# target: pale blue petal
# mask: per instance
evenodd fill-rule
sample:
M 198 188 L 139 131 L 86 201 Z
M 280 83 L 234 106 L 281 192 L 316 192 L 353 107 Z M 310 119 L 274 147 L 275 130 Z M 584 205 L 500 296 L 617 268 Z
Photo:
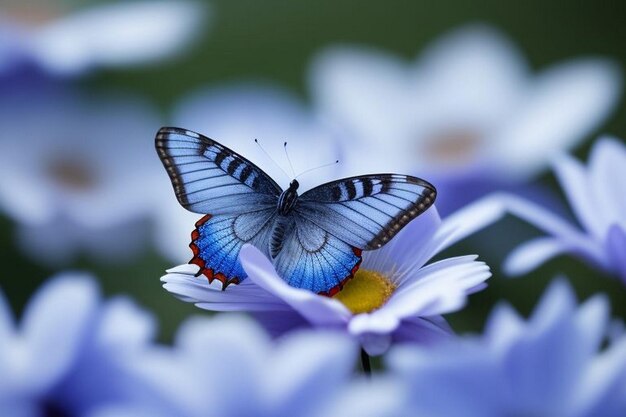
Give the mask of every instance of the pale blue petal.
M 542 237 L 531 240 L 520 245 L 510 252 L 503 265 L 503 269 L 505 273 L 513 276 L 523 275 L 535 269 L 554 257 L 567 252 L 572 252 L 574 248 L 568 246 L 567 242 L 559 238 L 547 237 Z
M 626 229 L 626 183 L 626 146 L 615 138 L 601 137 L 594 144 L 589 157 L 589 181 L 594 190 L 596 215 L 604 218 L 606 222 L 619 224 Z
M 525 178 L 544 169 L 553 157 L 578 145 L 600 122 L 604 121 L 616 104 L 621 90 L 621 75 L 614 63 L 601 60 L 582 59 L 562 64 L 547 70 L 538 76 L 517 109 L 516 115 L 494 138 L 494 156 L 499 155 L 506 164 L 503 168 L 509 175 Z
M 22 333 L 27 345 L 28 353 L 30 358 L 29 369 L 33 389 L 41 390 L 49 388 L 68 372 L 92 326 L 96 317 L 98 298 L 98 290 L 94 281 L 90 276 L 67 273 L 54 278 L 38 290 L 25 309 L 22 321 Z M 38 360 L 46 357 L 45 361 Z
M 266 394 L 264 399 L 267 404 L 270 415 L 281 416 L 307 415 L 314 410 L 321 408 L 325 402 L 334 400 L 339 393 L 337 388 L 347 384 L 351 379 L 358 350 L 355 342 L 340 333 L 309 332 L 300 334 L 296 333 L 282 340 L 280 345 L 267 365 L 271 371 L 266 382 Z
M 612 260 L 613 267 L 617 272 L 624 283 L 626 283 L 626 259 L 623 257 L 626 252 L 626 232 L 621 226 L 613 225 L 609 230 L 607 237 L 606 245 L 609 258 Z
M 198 34 L 206 26 L 202 24 L 207 14 L 207 6 L 199 3 L 187 1 L 174 2 L 160 1 L 135 1 L 116 4 L 108 4 L 96 6 L 75 13 L 46 26 L 38 32 L 32 41 L 32 51 L 37 60 L 52 73 L 67 74 L 77 73 L 95 66 L 120 66 L 146 63 L 180 53 Z

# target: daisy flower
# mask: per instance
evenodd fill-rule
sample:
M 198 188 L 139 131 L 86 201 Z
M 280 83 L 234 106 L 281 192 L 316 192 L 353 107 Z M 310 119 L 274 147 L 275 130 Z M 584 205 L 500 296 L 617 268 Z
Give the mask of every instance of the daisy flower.
M 4 416 L 28 417 L 47 416 L 73 416 L 84 415 L 108 403 L 136 402 L 148 399 L 151 392 L 146 385 L 129 371 L 128 363 L 136 360 L 148 349 L 155 332 L 155 323 L 152 316 L 140 309 L 127 298 L 120 297 L 102 302 L 95 280 L 91 276 L 79 273 L 63 273 L 52 278 L 38 290 L 28 303 L 19 322 L 14 319 L 7 301 L 0 292 L 0 391 L 0 413 Z
M 388 356 L 391 370 L 409 391 L 407 409 L 412 411 L 412 415 L 444 416 L 493 417 L 516 415 L 575 417 L 607 416 L 623 416 L 626 412 L 626 337 L 622 337 L 602 347 L 609 326 L 609 306 L 605 297 L 596 295 L 579 306 L 572 288 L 563 280 L 557 280 L 548 289 L 529 319 L 525 320 L 508 305 L 502 304 L 493 311 L 483 336 L 458 338 L 435 348 L 408 346 L 399 347 Z
M 619 96 L 621 81 L 618 69 L 610 62 L 600 59 L 576 59 L 556 65 L 535 75 L 517 49 L 500 33 L 489 27 L 474 25 L 453 31 L 428 46 L 417 60 L 408 62 L 384 52 L 363 47 L 335 46 L 322 51 L 311 63 L 310 83 L 317 110 L 330 121 L 342 127 L 351 134 L 344 136 L 347 174 L 361 173 L 364 166 L 383 173 L 391 168 L 412 174 L 419 168 L 419 175 L 428 178 L 438 186 L 438 208 L 445 214 L 492 190 L 515 188 L 542 172 L 555 154 L 574 147 L 608 116 Z
M 159 171 L 158 161 L 150 151 L 155 128 L 161 124 L 153 109 L 144 103 L 128 97 L 111 97 L 92 98 L 57 90 L 49 86 L 36 91 L 28 90 L 1 98 L 0 124 L 4 127 L 0 143 L 0 209 L 17 223 L 18 242 L 27 254 L 38 261 L 57 264 L 70 261 L 79 253 L 86 253 L 96 258 L 109 260 L 126 259 L 144 246 L 147 235 L 147 219 L 154 206 L 150 185 Z
M 172 124 L 204 134 L 241 154 L 261 168 L 285 189 L 294 175 L 285 156 L 284 142 L 288 143 L 287 150 L 292 166 L 300 172 L 335 161 L 338 155 L 333 134 L 319 123 L 303 103 L 287 90 L 274 85 L 248 82 L 233 84 L 197 90 L 180 101 L 173 111 Z M 185 262 L 191 257 L 188 248 L 191 233 L 200 217 L 183 209 L 175 199 L 165 171 L 161 169 L 160 175 L 161 183 L 161 202 L 156 206 L 160 209 L 156 245 L 165 256 L 175 262 Z M 337 178 L 337 166 L 316 171 L 316 175 L 298 178 L 303 189 Z M 265 152 L 253 140 L 257 138 Z
M 143 0 L 91 6 L 82 10 L 68 10 L 66 2 L 56 1 L 30 1 L 10 0 L 0 8 L 0 32 L 2 39 L 0 46 L 0 74 L 18 68 L 23 64 L 30 64 L 41 68 L 46 72 L 57 75 L 72 75 L 97 67 L 113 67 L 147 63 L 178 53 L 198 35 L 207 11 L 206 5 L 187 1 Z
M 626 251 L 626 146 L 615 138 L 602 137 L 593 145 L 587 166 L 570 156 L 563 155 L 555 161 L 554 170 L 571 208 L 582 228 L 548 210 L 529 201 L 513 197 L 506 197 L 506 206 L 509 211 L 550 235 L 534 239 L 520 246 L 511 253 L 505 263 L 505 270 L 512 275 L 520 275 L 537 267 L 553 257 L 565 253 L 575 255 L 607 272 L 617 275 L 626 284 L 626 260 L 623 255 Z
M 158 406 L 140 408 L 123 405 L 100 412 L 96 417 L 127 417 L 140 415 L 162 417 L 249 416 L 272 417 L 362 416 L 367 414 L 359 414 L 363 400 L 371 409 L 369 416 L 392 416 L 386 412 L 400 398 L 383 384 L 372 384 L 368 387 L 357 386 L 354 370 L 357 348 L 353 341 L 341 334 L 325 332 L 295 332 L 277 341 L 272 341 L 267 334 L 249 318 L 232 315 L 209 318 L 193 318 L 183 323 L 176 336 L 174 347 L 151 352 L 135 366 L 135 372 L 159 388 Z
M 194 277 L 197 266 L 185 265 L 170 270 L 162 279 L 165 288 L 183 300 L 194 303 L 201 308 L 217 311 L 249 311 L 275 334 L 281 334 L 291 329 L 304 326 L 327 328 L 343 331 L 358 340 L 368 355 L 382 355 L 393 342 L 413 341 L 431 343 L 448 336 L 452 332 L 441 315 L 463 308 L 468 295 L 485 287 L 484 281 L 491 276 L 488 266 L 472 255 L 450 258 L 428 263 L 437 254 L 454 243 L 494 221 L 504 213 L 497 200 L 484 200 L 459 212 L 441 223 L 435 209 L 430 209 L 408 225 L 388 244 L 381 249 L 364 253 L 362 263 L 354 278 L 332 298 L 290 286 L 278 276 L 271 262 L 256 247 L 244 245 L 240 253 L 240 260 L 249 279 L 224 291 Z

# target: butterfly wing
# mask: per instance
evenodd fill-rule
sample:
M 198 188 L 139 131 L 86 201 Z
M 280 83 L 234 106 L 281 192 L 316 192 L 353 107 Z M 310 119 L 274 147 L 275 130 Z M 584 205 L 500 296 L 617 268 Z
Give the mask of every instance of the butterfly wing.
M 181 205 L 190 211 L 203 214 L 209 213 L 213 215 L 240 213 L 250 209 L 264 209 L 276 206 L 277 199 L 282 190 L 276 183 L 259 168 L 242 156 L 220 144 L 202 135 L 188 130 L 171 127 L 162 127 L 156 135 L 155 143 L 158 154 L 170 177 L 177 198 Z
M 206 215 L 196 223 L 190 246 L 194 256 L 190 262 L 201 267 L 197 275 L 204 274 L 211 282 L 216 279 L 222 282 L 224 289 L 228 284 L 241 282 L 246 276 L 238 259 L 239 251 L 244 243 L 251 243 L 266 252 L 278 198 L 282 189 L 259 168 L 237 153 L 202 135 L 181 128 L 163 127 L 156 135 L 156 149 L 169 175 L 179 203 L 188 210 Z
M 384 174 L 348 178 L 324 184 L 305 193 L 299 198 L 292 215 L 293 231 L 287 238 L 281 251 L 274 261 L 278 272 L 290 285 L 323 294 L 332 295 L 341 289 L 344 283 L 354 275 L 360 266 L 362 249 L 369 250 L 380 248 L 394 236 L 409 222 L 431 206 L 436 198 L 436 189 L 427 182 L 415 177 L 393 174 Z
M 347 178 L 321 185 L 306 192 L 301 196 L 295 208 L 297 214 L 331 235 L 353 247 L 365 250 L 379 249 L 398 233 L 406 224 L 429 208 L 434 203 L 436 196 L 436 188 L 426 181 L 412 176 L 393 174 L 379 174 Z
M 286 238 L 281 251 L 274 260 L 274 264 L 278 273 L 289 285 L 327 295 L 332 295 L 341 289 L 344 283 L 356 273 L 361 261 L 361 250 L 351 246 L 305 218 L 295 214 L 291 216 L 291 232 Z

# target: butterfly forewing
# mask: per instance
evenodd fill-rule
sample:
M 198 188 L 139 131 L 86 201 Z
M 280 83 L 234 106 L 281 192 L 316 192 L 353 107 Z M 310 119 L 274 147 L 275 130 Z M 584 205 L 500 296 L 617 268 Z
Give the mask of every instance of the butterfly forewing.
M 170 177 L 178 200 L 182 206 L 193 212 L 205 214 L 224 214 L 239 213 L 246 210 L 262 209 L 274 207 L 282 190 L 277 184 L 258 167 L 237 153 L 202 135 L 184 129 L 165 127 L 160 129 L 156 137 L 156 145 L 157 151 Z
M 436 198 L 436 190 L 430 183 L 416 177 L 394 174 L 379 174 L 354 177 L 335 181 L 313 188 L 301 196 L 295 210 L 298 214 L 339 239 L 354 247 L 369 250 L 380 248 L 392 238 L 410 221 L 430 207 Z

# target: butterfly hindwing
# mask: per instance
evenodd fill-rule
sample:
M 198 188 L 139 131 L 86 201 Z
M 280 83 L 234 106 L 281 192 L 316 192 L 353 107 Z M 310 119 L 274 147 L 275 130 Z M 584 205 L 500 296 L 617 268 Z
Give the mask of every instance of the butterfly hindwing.
M 190 211 L 203 214 L 229 214 L 241 212 L 242 208 L 254 206 L 261 208 L 275 207 L 277 199 L 282 190 L 276 183 L 259 168 L 242 156 L 218 143 L 200 134 L 180 128 L 164 127 L 159 130 L 156 137 L 156 148 L 172 182 L 177 198 L 181 205 Z
M 361 176 L 343 179 L 327 183 L 307 191 L 301 196 L 295 209 L 298 214 L 347 244 L 365 250 L 379 249 L 392 238 L 410 221 L 430 207 L 436 198 L 436 190 L 430 183 L 412 176 L 393 174 L 378 174 Z
M 332 295 L 341 289 L 344 283 L 353 276 L 358 269 L 361 261 L 361 250 L 350 245 L 327 232 L 308 220 L 295 214 L 291 219 L 292 225 L 291 232 L 287 237 L 280 252 L 274 260 L 275 267 L 279 275 L 287 281 L 289 285 L 328 295 Z
M 275 214 L 273 208 L 236 214 L 214 216 L 206 215 L 196 223 L 196 229 L 192 234 L 192 241 L 190 245 L 194 255 L 190 262 L 201 267 L 198 273 L 206 276 L 210 282 L 216 279 L 222 283 L 223 288 L 232 283 L 239 283 L 245 279 L 246 275 L 238 259 L 239 252 L 244 243 L 249 243 L 259 248 L 266 248 Z M 267 255 L 267 249 L 263 252 Z

